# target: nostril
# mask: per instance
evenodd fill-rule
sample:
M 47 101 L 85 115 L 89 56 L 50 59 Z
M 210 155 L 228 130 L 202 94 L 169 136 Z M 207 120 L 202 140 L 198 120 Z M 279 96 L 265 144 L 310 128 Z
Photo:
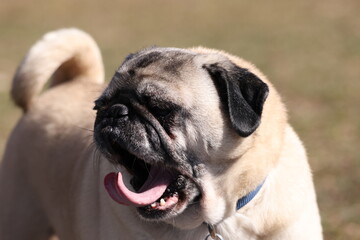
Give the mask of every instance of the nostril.
M 122 104 L 114 104 L 114 105 L 110 107 L 110 112 L 112 116 L 113 114 L 113 117 L 123 117 L 128 115 L 129 113 L 128 107 L 126 105 Z

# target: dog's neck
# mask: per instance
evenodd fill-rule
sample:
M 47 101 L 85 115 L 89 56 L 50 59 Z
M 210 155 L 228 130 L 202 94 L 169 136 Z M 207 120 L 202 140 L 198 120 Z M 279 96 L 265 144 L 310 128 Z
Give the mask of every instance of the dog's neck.
M 260 184 L 259 184 L 256 188 L 246 195 L 239 199 L 236 203 L 236 211 L 240 210 L 243 207 L 247 204 L 255 197 L 262 187 L 266 179 Z M 223 237 L 219 234 L 216 231 L 216 229 L 214 225 L 207 223 L 203 223 L 207 225 L 209 233 L 209 235 L 207 239 L 210 237 L 212 238 L 210 239 L 223 239 Z

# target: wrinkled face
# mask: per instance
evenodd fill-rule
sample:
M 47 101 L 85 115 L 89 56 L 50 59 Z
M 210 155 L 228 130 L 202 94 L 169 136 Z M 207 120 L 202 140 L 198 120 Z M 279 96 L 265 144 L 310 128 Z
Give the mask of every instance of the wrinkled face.
M 209 165 L 213 169 L 217 158 L 225 151 L 231 150 L 231 139 L 246 137 L 254 131 L 259 123 L 257 116 L 261 115 L 262 105 L 265 98 L 248 86 L 241 92 L 237 84 L 230 79 L 232 76 L 225 67 L 219 66 L 216 62 L 206 63 L 202 56 L 186 50 L 165 48 L 151 48 L 129 56 L 123 63 L 102 95 L 95 103 L 97 114 L 94 129 L 95 142 L 107 158 L 115 164 L 121 164 L 130 174 L 114 173 L 109 173 L 105 178 L 105 186 L 112 199 L 121 204 L 136 208 L 140 216 L 149 220 L 168 220 L 181 215 L 191 215 L 190 211 L 194 211 L 201 217 L 203 197 L 207 187 L 203 177 L 210 172 Z M 236 103 L 243 101 L 248 106 L 239 106 L 246 119 L 241 121 L 234 118 L 241 114 L 231 108 L 233 96 L 237 96 Z M 226 150 L 224 148 L 224 136 L 229 132 L 234 133 L 227 138 Z M 239 68 L 243 76 L 250 78 L 245 70 Z M 251 109 L 251 113 L 246 112 L 247 108 Z

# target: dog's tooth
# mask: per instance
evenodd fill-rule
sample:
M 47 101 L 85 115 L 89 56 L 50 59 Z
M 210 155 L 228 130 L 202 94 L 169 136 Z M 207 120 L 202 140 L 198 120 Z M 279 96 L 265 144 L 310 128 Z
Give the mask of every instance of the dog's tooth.
M 165 206 L 166 203 L 164 199 L 162 197 L 160 200 L 160 206 Z
M 156 202 L 155 202 L 151 204 L 151 207 L 154 208 L 157 206 Z

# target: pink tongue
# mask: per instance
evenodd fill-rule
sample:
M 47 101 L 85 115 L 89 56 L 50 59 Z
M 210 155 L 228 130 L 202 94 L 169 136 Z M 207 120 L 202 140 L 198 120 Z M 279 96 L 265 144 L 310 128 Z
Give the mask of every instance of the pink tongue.
M 121 204 L 139 207 L 142 206 L 150 205 L 161 197 L 170 183 L 172 182 L 174 178 L 171 173 L 162 169 L 158 167 L 153 166 L 150 171 L 148 179 L 146 181 L 140 189 L 138 193 L 133 192 L 128 189 L 123 182 L 123 178 L 121 173 L 110 173 L 105 177 L 104 182 L 105 187 L 112 199 Z

